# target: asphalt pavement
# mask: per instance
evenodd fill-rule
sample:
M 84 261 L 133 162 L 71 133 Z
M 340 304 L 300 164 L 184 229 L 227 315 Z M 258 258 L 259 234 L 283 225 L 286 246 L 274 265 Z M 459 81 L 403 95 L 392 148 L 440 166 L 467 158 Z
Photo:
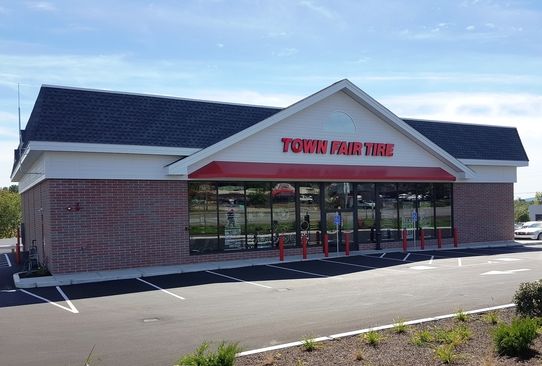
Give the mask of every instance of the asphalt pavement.
M 28 289 L 15 289 L 2 279 L 13 267 L 0 268 L 0 365 L 80 365 L 94 346 L 92 365 L 171 365 L 184 353 L 193 351 L 201 342 L 238 341 L 247 350 L 295 341 L 307 336 L 317 337 L 391 323 L 397 319 L 410 320 L 510 303 L 516 289 L 521 282 L 537 280 L 542 277 L 542 248 L 535 245 L 516 245 L 507 247 L 384 253 L 224 269 L 86 284 Z

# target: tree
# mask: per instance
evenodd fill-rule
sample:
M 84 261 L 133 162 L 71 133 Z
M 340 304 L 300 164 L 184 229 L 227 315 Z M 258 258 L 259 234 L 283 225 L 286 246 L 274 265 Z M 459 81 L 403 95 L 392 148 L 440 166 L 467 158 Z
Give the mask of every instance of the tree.
M 524 222 L 529 221 L 529 214 L 528 209 L 529 203 L 523 199 L 519 198 L 518 199 L 514 201 L 514 218 L 515 222 Z
M 536 192 L 534 200 L 534 204 L 537 205 L 542 205 L 542 192 Z
M 5 187 L 0 190 L 0 238 L 7 238 L 16 236 L 16 231 L 21 222 L 21 203 L 20 196 L 16 185 L 12 185 L 11 187 Z

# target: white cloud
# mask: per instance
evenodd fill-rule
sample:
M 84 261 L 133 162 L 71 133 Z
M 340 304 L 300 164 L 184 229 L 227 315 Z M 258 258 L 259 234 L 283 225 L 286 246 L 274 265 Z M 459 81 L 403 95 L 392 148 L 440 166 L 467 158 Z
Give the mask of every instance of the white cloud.
M 315 12 L 328 19 L 333 20 L 337 19 L 337 14 L 330 10 L 322 6 L 315 5 L 313 1 L 306 0 L 304 0 L 299 2 L 299 6 L 300 5 L 309 9 Z
M 29 9 L 40 11 L 48 11 L 48 12 L 57 10 L 56 9 L 56 8 L 52 3 L 45 1 L 30 1 L 26 2 L 26 4 Z
M 285 57 L 292 56 L 298 53 L 299 51 L 295 48 L 285 48 L 273 54 L 279 57 Z
M 542 150 L 542 130 L 539 126 L 542 113 L 542 95 L 520 93 L 516 94 L 498 93 L 430 93 L 402 96 L 385 97 L 378 100 L 400 117 L 484 124 L 516 127 L 521 138 L 524 147 L 530 159 L 529 167 L 518 168 L 518 178 L 515 188 L 515 196 L 528 197 L 533 196 L 533 192 L 542 191 Z
M 215 45 L 219 48 L 224 48 L 224 44 L 222 43 L 218 43 Z
M 475 26 L 474 25 L 470 25 L 465 28 L 466 30 L 471 31 L 475 30 Z

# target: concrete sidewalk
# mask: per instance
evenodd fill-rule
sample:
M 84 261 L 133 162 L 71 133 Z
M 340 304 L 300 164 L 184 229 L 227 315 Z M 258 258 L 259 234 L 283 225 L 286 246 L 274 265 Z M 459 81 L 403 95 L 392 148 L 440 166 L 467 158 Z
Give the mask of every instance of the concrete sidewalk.
M 253 259 L 231 261 L 176 265 L 144 267 L 128 269 L 60 274 L 50 276 L 30 278 L 20 278 L 18 273 L 13 275 L 15 287 L 20 288 L 31 288 L 40 287 L 61 286 L 86 283 L 91 283 L 115 280 L 130 279 L 180 273 L 243 267 L 290 262 L 297 262 L 303 260 L 301 255 L 286 257 L 284 262 L 280 262 L 276 257 Z M 482 243 L 462 244 L 457 248 L 447 245 L 441 250 L 497 247 L 523 245 L 515 241 L 504 241 L 502 242 L 492 242 Z M 402 250 L 398 248 L 393 249 L 360 251 L 351 251 L 350 256 L 365 254 L 399 252 Z M 307 260 L 315 260 L 325 258 L 323 254 L 311 254 Z M 344 257 L 344 252 L 334 253 L 329 252 L 329 258 Z M 425 250 L 436 250 L 437 246 L 427 246 Z M 422 251 L 419 249 L 415 249 L 408 252 Z M 535 242 L 531 244 L 539 244 L 542 242 Z

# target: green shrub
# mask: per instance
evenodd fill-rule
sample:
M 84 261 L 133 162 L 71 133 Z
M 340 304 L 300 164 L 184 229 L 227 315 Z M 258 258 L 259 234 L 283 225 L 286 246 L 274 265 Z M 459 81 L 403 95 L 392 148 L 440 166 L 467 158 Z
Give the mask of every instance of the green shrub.
M 427 330 L 422 330 L 417 332 L 412 336 L 411 340 L 413 344 L 417 346 L 421 346 L 432 341 L 432 337 L 431 333 Z
M 466 313 L 461 309 L 459 309 L 456 313 L 455 317 L 458 321 L 465 322 L 469 319 L 469 315 Z
M 183 356 L 178 362 L 178 365 L 183 366 L 234 366 L 235 355 L 241 351 L 238 343 L 230 343 L 222 342 L 217 348 L 216 352 L 209 351 L 209 344 L 205 342 L 199 346 L 194 353 Z
M 537 335 L 538 323 L 536 319 L 528 318 L 515 318 L 510 325 L 504 324 L 499 325 L 495 330 L 493 337 L 495 346 L 498 353 L 510 356 L 514 356 L 523 354 L 527 351 Z
M 457 358 L 457 354 L 455 353 L 455 349 L 453 345 L 447 344 L 449 345 L 442 345 L 436 348 L 435 350 L 435 354 L 440 361 L 445 364 L 452 364 Z
M 489 324 L 494 325 L 498 324 L 500 320 L 498 313 L 495 311 L 490 311 L 482 316 L 483 321 L 484 321 Z
M 516 305 L 516 312 L 520 315 L 526 317 L 542 317 L 542 280 L 538 280 L 538 281 L 522 283 L 516 292 L 514 296 L 513 300 Z
M 305 351 L 310 352 L 314 351 L 317 347 L 316 341 L 311 337 L 307 337 L 302 340 L 302 345 Z
M 376 331 L 372 330 L 368 332 L 364 334 L 363 334 L 362 338 L 364 339 L 366 343 L 374 347 L 375 347 L 381 342 L 383 338 L 381 334 Z
M 398 320 L 393 326 L 393 332 L 397 334 L 404 333 L 406 332 L 407 328 L 407 326 L 403 320 Z

